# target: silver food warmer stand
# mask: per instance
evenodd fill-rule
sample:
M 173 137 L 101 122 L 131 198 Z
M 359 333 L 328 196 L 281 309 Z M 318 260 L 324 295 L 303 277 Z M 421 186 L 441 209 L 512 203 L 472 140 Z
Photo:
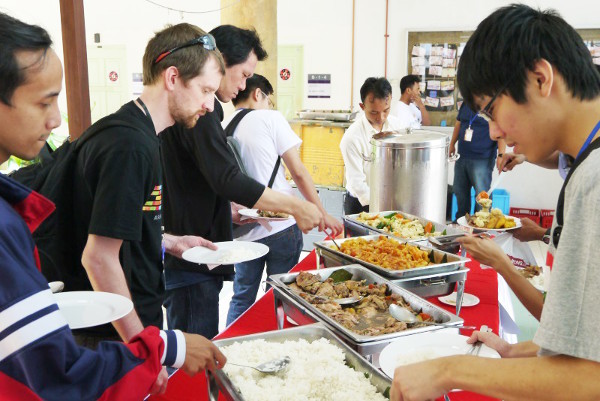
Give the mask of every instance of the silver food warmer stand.
M 300 325 L 318 321 L 322 322 L 358 353 L 371 361 L 376 361 L 373 357 L 378 355 L 384 347 L 396 338 L 436 330 L 440 330 L 440 326 L 429 326 L 410 328 L 403 331 L 378 335 L 360 335 L 348 329 L 315 307 L 287 286 L 294 282 L 300 273 L 296 272 L 269 276 L 267 282 L 274 287 L 275 310 L 278 328 L 282 329 L 284 320 L 286 315 Z M 402 296 L 411 306 L 414 310 L 424 312 L 431 315 L 436 322 L 442 322 L 451 325 L 459 326 L 463 324 L 464 320 L 453 314 L 423 299 L 411 292 L 384 278 L 361 265 L 349 265 L 308 271 L 308 273 L 319 274 L 323 282 L 334 272 L 343 269 L 352 274 L 352 280 L 365 280 L 367 284 L 386 284 L 391 292 Z
M 392 382 L 389 378 L 350 347 L 344 343 L 330 330 L 324 325 L 319 323 L 299 327 L 273 331 L 213 341 L 217 347 L 222 347 L 230 345 L 237 342 L 243 342 L 261 339 L 270 342 L 274 342 L 281 343 L 290 340 L 296 340 L 303 339 L 310 342 L 323 338 L 327 339 L 342 350 L 345 356 L 345 361 L 347 365 L 353 367 L 357 372 L 362 372 L 377 389 L 382 394 L 388 393 Z M 208 393 L 210 401 L 217 401 L 219 397 L 219 391 L 224 395 L 227 400 L 234 401 L 244 401 L 243 395 L 234 383 L 222 369 L 214 372 L 206 371 L 207 375 Z
M 331 240 L 314 242 L 317 260 L 317 266 L 326 268 L 354 264 L 360 264 L 388 279 L 396 285 L 406 289 L 423 298 L 448 295 L 454 291 L 457 291 L 456 304 L 456 314 L 459 315 L 462 305 L 465 282 L 469 269 L 464 266 L 470 259 L 462 256 L 417 244 L 411 244 L 429 252 L 435 264 L 426 266 L 403 270 L 396 270 L 386 269 L 343 253 L 339 250 Z M 337 244 L 356 238 L 363 238 L 367 240 L 376 240 L 380 234 L 359 237 L 336 239 Z

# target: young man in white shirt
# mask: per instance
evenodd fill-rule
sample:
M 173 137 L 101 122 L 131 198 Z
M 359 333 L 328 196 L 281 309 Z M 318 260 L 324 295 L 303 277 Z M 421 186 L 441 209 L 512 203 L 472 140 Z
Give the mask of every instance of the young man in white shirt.
M 244 108 L 254 110 L 245 114 L 234 129 L 233 134 L 239 145 L 241 155 L 247 175 L 266 186 L 269 182 L 274 170 L 277 169 L 272 185 L 273 190 L 289 195 L 293 195 L 293 189 L 286 179 L 284 168 L 278 162 L 280 158 L 289 170 L 300 192 L 306 200 L 312 203 L 320 210 L 326 227 L 335 237 L 343 231 L 342 223 L 326 212 L 318 196 L 312 179 L 300 158 L 298 148 L 302 141 L 294 132 L 282 114 L 275 110 L 270 110 L 272 104 L 268 96 L 273 93 L 273 87 L 266 78 L 257 73 L 246 80 L 246 86 L 232 101 L 237 110 L 232 116 L 222 123 L 224 130 Z M 251 306 L 255 300 L 265 264 L 268 275 L 286 273 L 297 264 L 303 245 L 302 234 L 294 218 L 286 220 L 269 222 L 270 229 L 260 225 L 236 239 L 263 243 L 269 247 L 269 253 L 263 257 L 235 265 L 234 293 L 230 306 L 227 319 L 228 326 Z
M 396 115 L 406 127 L 414 129 L 420 129 L 422 124 L 426 126 L 431 124 L 430 118 L 425 106 L 422 101 L 420 94 L 420 86 L 421 78 L 416 75 L 407 75 L 401 79 L 400 84 L 401 96 L 397 106 Z
M 362 157 L 370 155 L 370 140 L 373 135 L 380 132 L 398 130 L 407 128 L 402 122 L 390 113 L 392 98 L 392 89 L 388 79 L 371 77 L 366 79 L 360 90 L 361 98 L 360 108 L 364 111 L 346 131 L 341 141 L 340 146 L 345 165 L 345 184 L 347 192 L 344 204 L 345 215 L 359 213 L 363 211 L 368 212 L 370 196 L 370 162 L 365 161 Z

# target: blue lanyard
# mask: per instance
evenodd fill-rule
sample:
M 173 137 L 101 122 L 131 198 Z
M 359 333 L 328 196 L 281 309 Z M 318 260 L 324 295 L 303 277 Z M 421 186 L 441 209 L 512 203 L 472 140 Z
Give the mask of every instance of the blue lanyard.
M 478 116 L 478 114 L 476 114 L 470 119 L 469 124 L 469 128 L 471 127 L 473 122 Z
M 588 147 L 597 132 L 600 128 L 600 121 L 598 121 L 598 122 L 594 128 L 591 132 L 580 150 L 577 155 L 576 160 L 581 155 L 584 150 Z

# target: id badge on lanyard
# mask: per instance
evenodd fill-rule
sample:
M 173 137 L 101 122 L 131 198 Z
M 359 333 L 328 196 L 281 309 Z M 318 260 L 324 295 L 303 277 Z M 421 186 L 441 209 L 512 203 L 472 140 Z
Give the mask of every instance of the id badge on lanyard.
M 470 125 L 465 131 L 464 141 L 471 142 L 472 140 L 473 134 L 473 130 Z
M 471 142 L 472 140 L 473 134 L 474 132 L 472 128 L 471 128 L 474 121 L 477 116 L 477 114 L 476 114 L 470 119 L 468 128 L 465 131 L 464 140 L 467 142 Z

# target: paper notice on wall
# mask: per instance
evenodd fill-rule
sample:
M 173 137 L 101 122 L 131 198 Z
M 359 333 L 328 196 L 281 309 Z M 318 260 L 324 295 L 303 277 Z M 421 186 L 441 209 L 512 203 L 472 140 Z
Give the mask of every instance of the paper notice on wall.
M 440 75 L 443 77 L 445 77 L 452 78 L 456 76 L 456 69 L 454 68 L 443 68 L 439 75 Z
M 140 96 L 142 94 L 143 88 L 143 82 L 142 84 L 143 74 L 141 73 L 132 73 L 132 93 L 134 97 Z
M 454 59 L 444 58 L 442 64 L 442 66 L 447 68 L 448 67 L 455 67 L 455 64 L 456 60 Z
M 419 81 L 419 85 L 420 91 L 421 93 L 425 92 L 426 88 L 426 83 L 425 81 L 421 81 L 420 83 Z
M 414 45 L 412 49 L 411 55 L 419 57 L 422 57 L 426 55 L 426 49 L 420 46 L 416 45 Z
M 594 64 L 599 65 L 600 65 L 600 57 L 594 57 L 593 60 Z
M 443 62 L 443 58 L 440 56 L 432 56 L 429 58 L 429 62 L 430 66 L 441 66 Z
M 425 58 L 423 57 L 412 57 L 411 60 L 411 64 L 413 67 L 418 66 L 424 66 L 425 64 Z
M 308 74 L 308 98 L 331 98 L 331 74 Z
M 440 99 L 438 98 L 433 98 L 428 96 L 425 98 L 425 102 L 424 102 L 426 106 L 437 108 L 439 105 Z
M 443 52 L 444 48 L 440 46 L 432 46 L 431 49 L 431 56 L 440 56 L 440 58 L 443 54 Z
M 445 91 L 449 91 L 454 90 L 455 87 L 454 82 L 455 81 L 442 81 L 441 84 L 441 90 Z
M 425 66 L 413 66 L 412 69 L 412 74 L 416 75 L 421 76 L 425 75 Z
M 456 56 L 456 49 L 448 48 L 444 48 L 442 54 L 443 57 L 446 58 L 454 59 Z
M 437 80 L 431 80 L 427 81 L 427 89 L 432 90 L 440 90 L 441 88 L 441 82 Z
M 440 66 L 431 66 L 429 69 L 429 75 L 437 76 L 441 76 L 443 71 L 443 68 Z
M 452 96 L 448 96 L 446 97 L 441 97 L 440 99 L 440 103 L 442 107 L 451 106 L 454 104 L 454 97 Z

